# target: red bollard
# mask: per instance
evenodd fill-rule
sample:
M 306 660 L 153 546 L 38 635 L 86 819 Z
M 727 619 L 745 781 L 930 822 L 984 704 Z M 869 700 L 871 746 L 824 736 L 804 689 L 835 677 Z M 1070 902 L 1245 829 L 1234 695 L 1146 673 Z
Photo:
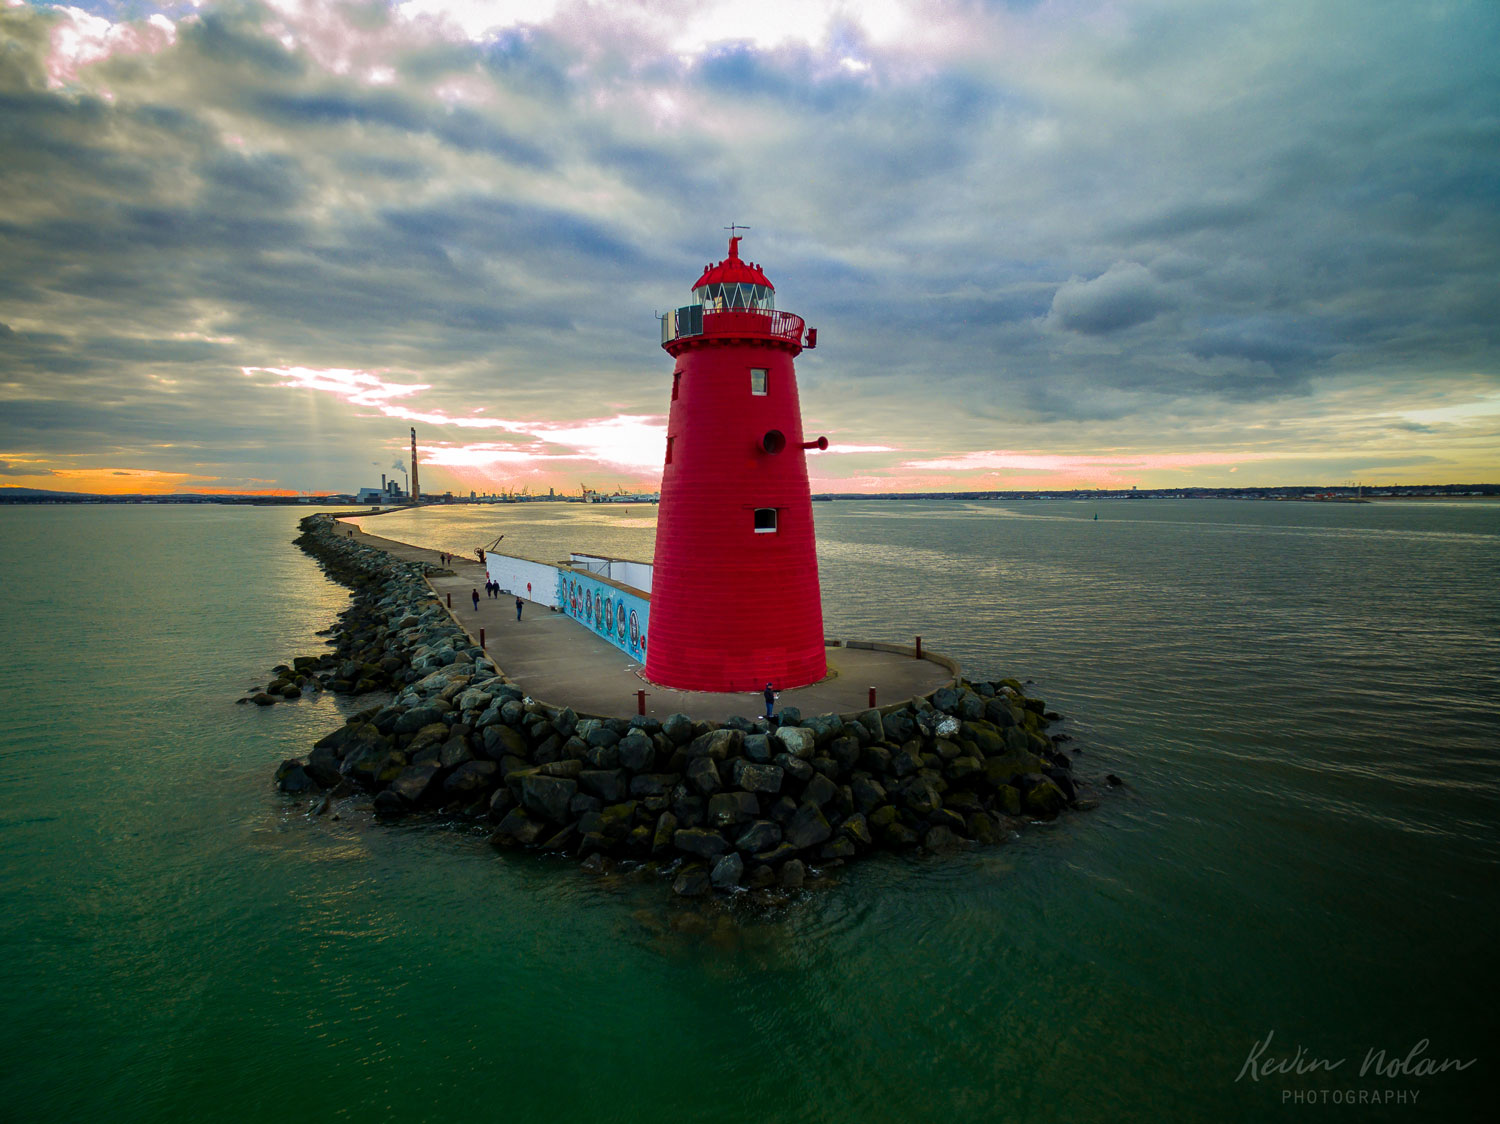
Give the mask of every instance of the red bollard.
M 872 686 L 868 688 L 868 706 L 873 709 L 877 706 L 876 700 L 877 696 L 877 691 L 876 687 Z
M 638 711 L 639 715 L 644 716 L 646 712 L 645 700 L 647 692 L 643 689 L 637 691 Z
M 918 635 L 916 638 L 915 651 L 915 658 L 919 659 L 923 658 L 922 647 L 922 638 Z
M 451 609 L 451 593 L 446 595 L 447 599 L 447 608 Z
M 481 627 L 479 637 L 479 645 L 482 649 L 486 647 L 485 634 L 485 629 Z

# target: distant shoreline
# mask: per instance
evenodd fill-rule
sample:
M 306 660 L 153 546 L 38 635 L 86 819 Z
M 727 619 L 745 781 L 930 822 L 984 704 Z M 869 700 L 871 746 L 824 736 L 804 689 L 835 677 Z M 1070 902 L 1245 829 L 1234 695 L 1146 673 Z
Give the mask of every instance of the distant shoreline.
M 1152 489 L 1148 490 L 996 491 L 892 493 L 823 493 L 810 497 L 819 502 L 843 501 L 1084 502 L 1106 502 L 1152 500 L 1238 500 L 1256 502 L 1296 502 L 1329 503 L 1411 501 L 1435 502 L 1500 502 L 1500 484 L 1469 485 L 1413 485 L 1361 495 L 1353 491 L 1307 486 L 1288 486 L 1248 489 Z M 44 491 L 0 487 L 0 505 L 199 505 L 309 508 L 313 510 L 337 509 L 338 515 L 376 514 L 415 509 L 406 503 L 370 511 L 371 505 L 321 498 L 232 495 L 114 495 Z M 423 508 L 510 506 L 457 498 L 418 505 Z M 578 503 L 558 497 L 513 501 L 517 503 Z

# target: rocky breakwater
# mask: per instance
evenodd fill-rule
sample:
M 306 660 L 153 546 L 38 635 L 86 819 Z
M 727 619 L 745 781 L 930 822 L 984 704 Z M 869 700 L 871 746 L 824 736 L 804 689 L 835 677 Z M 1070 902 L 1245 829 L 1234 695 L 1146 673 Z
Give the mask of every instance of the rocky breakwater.
M 810 869 L 827 868 L 883 848 L 942 850 L 1002 841 L 1028 817 L 1053 817 L 1069 805 L 1082 806 L 1069 760 L 1044 732 L 1048 718 L 1042 701 L 1026 697 L 1018 682 L 963 684 L 901 707 L 846 716 L 827 714 L 804 719 L 789 707 L 775 723 L 734 718 L 718 726 L 685 717 L 581 720 L 568 733 L 540 709 L 525 730 L 544 737 L 528 754 L 510 753 L 496 761 L 498 783 L 487 812 L 498 823 L 491 839 L 501 847 L 530 847 L 571 853 L 596 870 L 620 860 L 657 863 L 672 876 L 674 892 L 693 897 L 717 890 L 800 885 Z
M 272 669 L 273 679 L 263 688 L 253 688 L 241 701 L 267 706 L 322 690 L 355 695 L 399 690 L 437 667 L 464 661 L 493 674 L 495 669 L 441 605 L 424 578 L 429 573 L 448 573 L 435 565 L 403 561 L 343 534 L 333 516 L 321 514 L 302 519 L 297 545 L 316 559 L 330 578 L 352 589 L 352 602 L 329 631 L 331 651 L 317 656 L 299 656 Z
M 384 651 L 401 667 L 350 657 L 362 672 L 341 677 L 355 689 L 376 679 L 371 666 L 400 687 L 391 702 L 364 710 L 318 742 L 305 760 L 284 761 L 276 776 L 282 791 L 315 795 L 324 809 L 333 796 L 364 794 L 382 819 L 432 811 L 491 826 L 495 846 L 566 854 L 599 872 L 627 863 L 666 876 L 679 896 L 800 886 L 810 874 L 880 850 L 943 850 L 1003 842 L 1026 821 L 1092 805 L 1048 726 L 1056 718 L 1017 681 L 965 682 L 904 705 L 856 714 L 803 717 L 790 706 L 775 720 L 734 718 L 718 725 L 675 714 L 663 720 L 589 717 L 530 699 L 473 646 L 422 581 L 423 567 L 395 563 L 383 552 L 342 539 L 314 516 L 304 541 L 335 577 L 355 587 L 358 619 L 340 630 L 362 657 Z

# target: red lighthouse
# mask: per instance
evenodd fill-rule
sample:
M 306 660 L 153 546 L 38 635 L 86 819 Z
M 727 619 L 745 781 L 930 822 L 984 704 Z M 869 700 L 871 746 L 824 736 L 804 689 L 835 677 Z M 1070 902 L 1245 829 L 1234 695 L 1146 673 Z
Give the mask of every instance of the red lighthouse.
M 739 259 L 739 237 L 730 237 L 728 258 L 706 269 L 692 289 L 695 302 L 664 316 L 661 345 L 675 360 L 650 605 L 651 638 L 644 671 L 649 681 L 679 689 L 731 692 L 802 686 L 823 679 L 826 669 L 819 583 L 805 449 L 827 447 L 826 437 L 804 443 L 793 359 L 804 348 L 804 320 L 774 307 L 774 288 L 759 266 Z M 806 347 L 815 345 L 815 332 L 807 331 Z

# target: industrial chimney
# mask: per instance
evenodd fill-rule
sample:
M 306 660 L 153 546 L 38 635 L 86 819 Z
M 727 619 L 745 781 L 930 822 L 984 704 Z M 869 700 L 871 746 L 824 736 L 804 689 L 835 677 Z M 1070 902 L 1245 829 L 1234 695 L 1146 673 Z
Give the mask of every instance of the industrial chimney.
M 411 500 L 414 504 L 420 501 L 420 492 L 418 472 L 417 448 L 415 428 L 411 427 L 410 431 L 411 439 Z

